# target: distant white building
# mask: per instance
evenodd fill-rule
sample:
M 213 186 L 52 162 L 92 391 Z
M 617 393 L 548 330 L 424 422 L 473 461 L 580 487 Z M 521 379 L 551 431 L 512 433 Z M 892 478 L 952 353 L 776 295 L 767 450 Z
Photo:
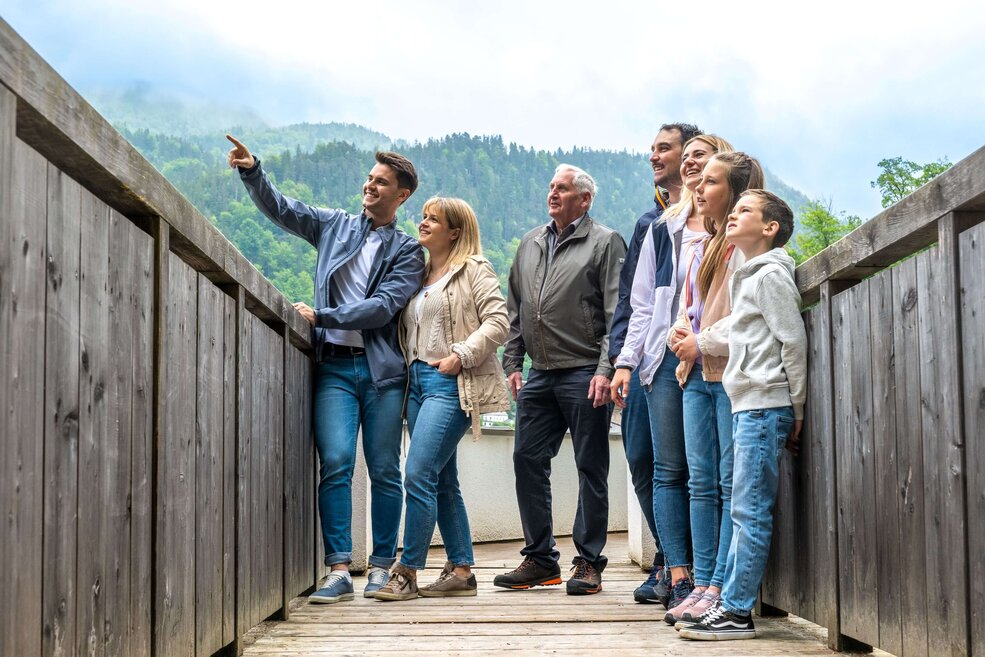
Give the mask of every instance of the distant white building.
M 485 428 L 509 426 L 512 426 L 512 423 L 507 412 L 494 412 L 481 415 L 481 426 Z

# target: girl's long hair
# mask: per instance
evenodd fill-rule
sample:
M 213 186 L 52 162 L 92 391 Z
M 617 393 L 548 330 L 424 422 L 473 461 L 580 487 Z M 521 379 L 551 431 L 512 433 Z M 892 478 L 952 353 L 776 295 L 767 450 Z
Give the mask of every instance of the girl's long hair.
M 737 202 L 740 195 L 747 189 L 760 189 L 764 187 L 764 173 L 759 161 L 743 152 L 716 153 L 709 161 L 709 165 L 713 159 L 726 166 L 730 198 L 724 217 L 705 217 L 705 229 L 709 236 L 697 274 L 698 291 L 701 299 L 706 299 L 715 279 L 727 264 L 726 255 L 728 248 L 723 227 L 726 218 Z

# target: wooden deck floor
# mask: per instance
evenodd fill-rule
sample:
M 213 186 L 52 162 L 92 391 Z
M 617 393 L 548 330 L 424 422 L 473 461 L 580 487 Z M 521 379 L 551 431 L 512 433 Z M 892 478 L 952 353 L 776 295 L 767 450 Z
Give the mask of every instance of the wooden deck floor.
M 519 564 L 519 542 L 476 545 L 476 573 L 480 589 L 476 598 L 426 599 L 386 603 L 361 597 L 365 577 L 355 577 L 356 600 L 332 605 L 310 605 L 302 598 L 295 601 L 288 622 L 267 622 L 251 633 L 245 654 L 254 657 L 279 657 L 309 655 L 392 655 L 412 652 L 416 655 L 471 656 L 496 653 L 570 655 L 645 654 L 649 656 L 670 655 L 821 655 L 836 654 L 826 648 L 824 630 L 801 619 L 756 619 L 758 639 L 733 642 L 688 642 L 677 637 L 675 630 L 662 621 L 663 606 L 635 604 L 631 593 L 645 575 L 626 558 L 626 534 L 612 534 L 607 549 L 611 561 L 604 574 L 602 594 L 583 597 L 566 596 L 563 586 L 536 588 L 527 592 L 493 588 L 492 577 Z M 427 584 L 436 577 L 445 558 L 440 550 L 431 550 L 427 569 L 419 576 Z M 569 539 L 561 539 L 562 564 L 575 554 Z

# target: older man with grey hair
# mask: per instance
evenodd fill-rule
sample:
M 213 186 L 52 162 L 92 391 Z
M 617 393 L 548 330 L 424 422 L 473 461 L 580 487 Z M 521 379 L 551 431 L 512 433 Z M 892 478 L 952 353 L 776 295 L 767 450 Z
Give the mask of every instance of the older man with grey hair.
M 539 585 L 561 584 L 559 556 L 553 534 L 550 481 L 551 461 L 558 453 L 565 433 L 570 430 L 579 477 L 579 495 L 572 536 L 577 551 L 566 587 L 568 594 L 587 594 L 601 591 L 601 574 L 608 560 L 602 553 L 606 540 L 608 517 L 607 479 L 609 460 L 608 434 L 611 411 L 609 386 L 613 371 L 608 358 L 608 335 L 618 298 L 619 275 L 627 247 L 619 234 L 589 217 L 597 187 L 591 176 L 575 166 L 560 164 L 550 184 L 547 200 L 550 222 L 527 233 L 520 243 L 510 272 L 508 302 L 510 329 L 502 361 L 517 408 L 514 457 L 517 497 L 526 545 L 521 551 L 524 561 L 511 572 L 495 577 L 494 585 L 521 590 Z M 523 358 L 528 355 L 533 363 L 526 383 L 522 381 Z

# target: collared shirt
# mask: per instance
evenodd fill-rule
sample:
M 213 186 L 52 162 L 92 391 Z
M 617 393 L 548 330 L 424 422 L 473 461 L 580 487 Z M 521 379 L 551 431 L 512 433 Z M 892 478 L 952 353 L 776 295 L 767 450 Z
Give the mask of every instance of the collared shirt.
M 568 225 L 559 234 L 557 228 L 556 222 L 553 220 L 547 224 L 547 231 L 546 242 L 548 247 L 547 260 L 547 268 L 549 269 L 557 248 L 561 244 L 573 234 L 586 214 L 583 214 Z

